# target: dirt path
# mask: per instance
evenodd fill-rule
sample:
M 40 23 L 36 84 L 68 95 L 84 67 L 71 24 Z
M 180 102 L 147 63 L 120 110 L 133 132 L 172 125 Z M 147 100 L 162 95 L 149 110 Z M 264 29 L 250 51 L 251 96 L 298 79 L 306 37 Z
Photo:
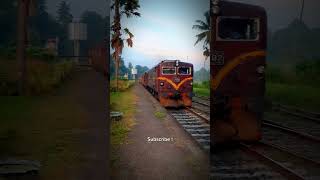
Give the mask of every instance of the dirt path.
M 127 143 L 120 147 L 120 159 L 118 165 L 118 171 L 113 173 L 112 179 L 131 180 L 184 180 L 196 180 L 209 179 L 209 167 L 208 169 L 209 158 L 180 126 L 178 123 L 169 116 L 162 120 L 156 118 L 154 113 L 161 108 L 156 100 L 140 85 L 135 85 L 134 91 L 138 97 L 137 110 L 135 118 L 136 124 L 128 135 Z M 148 142 L 148 137 L 151 138 L 156 137 L 173 138 L 168 142 Z
M 71 87 L 67 87 L 66 96 L 72 97 L 76 101 L 82 106 L 84 111 L 88 114 L 87 121 L 87 129 L 85 133 L 81 134 L 83 141 L 83 146 L 84 148 L 81 157 L 84 163 L 81 163 L 81 166 L 73 177 L 71 178 L 77 180 L 104 180 L 108 178 L 108 166 L 109 162 L 107 157 L 109 141 L 107 137 L 108 133 L 108 128 L 109 126 L 107 120 L 107 104 L 108 100 L 107 93 L 107 82 L 101 74 L 96 72 L 92 70 L 87 71 L 83 70 L 78 72 L 77 72 L 75 77 L 69 85 Z
M 81 148 L 78 152 L 73 152 L 79 155 L 77 158 L 79 162 L 76 166 L 78 166 L 65 174 L 65 179 L 74 180 L 105 180 L 109 178 L 109 174 L 108 170 L 109 165 L 108 152 L 109 148 L 108 146 L 109 142 L 108 135 L 109 124 L 107 121 L 107 114 L 109 114 L 107 107 L 107 103 L 109 98 L 107 95 L 107 81 L 101 74 L 93 70 L 89 70 L 85 68 L 80 68 L 72 77 L 72 79 L 67 82 L 65 86 L 58 91 L 57 98 L 65 98 L 77 104 L 82 109 L 82 113 L 86 125 L 82 128 L 73 130 L 73 134 L 77 136 L 77 139 L 80 139 L 79 145 Z

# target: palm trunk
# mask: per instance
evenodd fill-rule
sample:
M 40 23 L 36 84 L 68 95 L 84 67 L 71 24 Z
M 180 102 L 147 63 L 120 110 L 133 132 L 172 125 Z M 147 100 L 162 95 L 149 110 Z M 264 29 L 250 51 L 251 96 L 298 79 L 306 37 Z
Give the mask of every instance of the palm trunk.
M 120 14 L 120 0 L 115 0 L 115 15 L 114 19 L 116 27 L 115 28 L 115 33 L 120 39 L 120 32 L 121 28 L 120 25 L 121 21 Z M 118 85 L 119 71 L 119 67 L 120 55 L 118 54 L 116 54 L 115 61 L 115 70 L 116 86 L 116 90 L 117 92 L 119 87 Z M 116 48 L 120 48 L 119 46 Z
M 17 46 L 16 53 L 17 61 L 19 64 L 19 94 L 24 96 L 26 92 L 27 70 L 26 54 L 25 52 L 27 36 L 27 20 L 29 4 L 29 0 L 20 0 L 18 1 L 18 5 L 17 28 Z
M 302 4 L 300 14 L 300 20 L 302 23 L 303 19 L 304 5 L 305 2 L 306 1 L 302 0 Z

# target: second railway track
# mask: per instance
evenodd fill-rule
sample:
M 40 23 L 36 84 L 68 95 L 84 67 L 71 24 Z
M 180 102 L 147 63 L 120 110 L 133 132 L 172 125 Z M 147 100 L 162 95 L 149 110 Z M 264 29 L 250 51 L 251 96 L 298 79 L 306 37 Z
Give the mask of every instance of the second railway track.
M 200 146 L 204 150 L 209 152 L 210 148 L 210 127 L 209 120 L 208 120 L 200 114 L 194 111 L 186 109 L 167 109 L 169 113 L 173 118 L 177 120 L 177 121 L 192 137 Z

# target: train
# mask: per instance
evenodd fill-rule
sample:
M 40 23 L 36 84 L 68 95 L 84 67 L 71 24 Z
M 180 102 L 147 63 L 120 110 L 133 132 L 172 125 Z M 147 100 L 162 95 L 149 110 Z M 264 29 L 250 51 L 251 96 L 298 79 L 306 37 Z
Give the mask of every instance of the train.
M 160 103 L 163 107 L 170 108 L 190 107 L 192 105 L 193 87 L 193 66 L 191 63 L 183 62 L 179 60 L 163 60 L 158 64 L 154 67 L 148 71 L 144 73 L 140 79 L 140 83 L 157 99 L 158 99 Z
M 261 7 L 237 2 L 213 0 L 211 3 L 211 30 L 210 53 L 211 99 L 211 145 L 215 145 L 229 143 L 233 141 L 238 142 L 254 142 L 258 141 L 262 138 L 261 127 L 263 118 L 265 86 L 266 53 L 267 43 L 267 15 L 265 9 Z

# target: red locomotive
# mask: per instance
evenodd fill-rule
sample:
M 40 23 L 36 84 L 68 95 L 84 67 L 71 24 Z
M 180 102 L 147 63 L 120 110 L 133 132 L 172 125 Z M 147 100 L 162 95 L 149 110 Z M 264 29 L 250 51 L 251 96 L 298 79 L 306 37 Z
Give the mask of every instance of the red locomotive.
M 212 6 L 211 25 L 212 29 L 211 36 L 212 37 L 210 46 L 211 54 L 211 102 L 212 136 L 215 143 L 219 143 L 231 141 L 257 141 L 261 139 L 261 124 L 263 117 L 263 110 L 265 87 L 265 77 L 267 37 L 267 18 L 266 11 L 262 7 L 227 1 L 213 0 Z
M 192 105 L 192 98 L 193 92 L 192 94 L 193 87 L 192 89 L 193 75 L 193 65 L 189 63 L 183 62 L 178 61 L 180 60 L 166 60 L 161 62 L 150 70 L 144 73 L 140 80 L 140 81 L 146 89 L 150 91 L 152 95 L 156 97 L 160 102 L 161 105 L 165 107 L 187 107 Z

